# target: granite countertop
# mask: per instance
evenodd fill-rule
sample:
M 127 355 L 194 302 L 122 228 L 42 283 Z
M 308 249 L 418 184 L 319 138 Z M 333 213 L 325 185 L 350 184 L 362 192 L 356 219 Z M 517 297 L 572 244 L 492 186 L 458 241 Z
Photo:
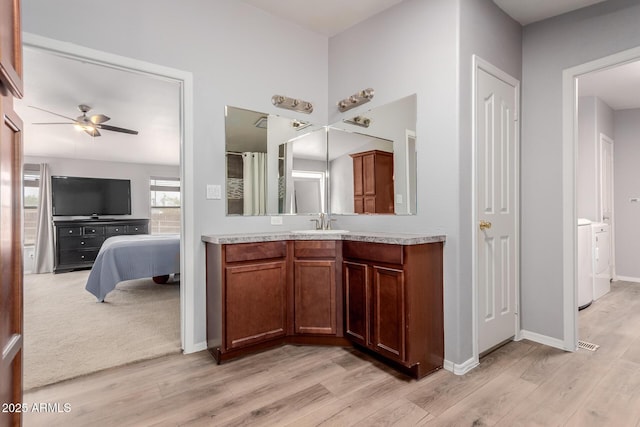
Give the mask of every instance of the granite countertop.
M 224 244 L 249 243 L 288 240 L 332 240 L 355 241 L 391 244 L 410 245 L 439 242 L 445 242 L 446 236 L 442 234 L 416 233 L 377 232 L 355 231 L 344 231 L 342 232 L 334 230 L 329 232 L 320 233 L 310 229 L 308 233 L 301 231 L 287 231 L 256 233 L 203 235 L 201 239 L 205 243 Z

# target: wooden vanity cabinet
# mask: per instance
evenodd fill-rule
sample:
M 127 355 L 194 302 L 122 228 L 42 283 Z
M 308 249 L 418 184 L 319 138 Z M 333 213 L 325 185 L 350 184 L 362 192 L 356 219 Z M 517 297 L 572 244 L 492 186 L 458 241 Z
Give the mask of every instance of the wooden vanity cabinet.
M 442 242 L 406 246 L 400 245 L 345 241 L 343 245 L 343 260 L 345 304 L 345 336 L 356 344 L 366 348 L 398 364 L 415 377 L 420 378 L 442 367 L 444 350 L 442 290 Z
M 393 153 L 377 150 L 371 150 L 369 151 L 351 154 L 353 161 L 354 193 L 354 213 L 394 213 L 394 186 L 393 163 Z
M 285 240 L 275 242 L 248 243 L 228 245 L 207 245 L 207 333 L 208 347 L 218 361 L 233 357 L 242 353 L 241 349 L 268 344 L 272 340 L 285 337 L 287 329 L 287 263 L 286 259 L 287 249 Z
M 344 240 L 285 240 L 254 243 L 224 244 L 206 244 L 207 327 L 207 348 L 219 363 L 246 354 L 284 344 L 335 345 L 347 346 L 354 344 L 381 357 L 407 374 L 420 378 L 442 367 L 444 348 L 442 291 L 442 242 L 411 245 L 400 245 Z
M 342 297 L 340 264 L 341 254 L 341 242 L 321 240 L 319 241 L 293 241 L 294 251 L 293 267 L 294 321 L 294 330 L 295 334 L 342 336 Z

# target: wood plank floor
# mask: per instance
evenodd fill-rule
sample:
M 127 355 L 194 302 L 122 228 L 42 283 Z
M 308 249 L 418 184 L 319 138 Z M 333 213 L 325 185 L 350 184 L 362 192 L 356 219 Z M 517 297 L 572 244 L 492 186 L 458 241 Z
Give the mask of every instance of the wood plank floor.
M 462 377 L 441 370 L 419 381 L 411 380 L 380 363 L 352 349 L 324 347 L 285 346 L 217 366 L 206 352 L 188 355 L 173 355 L 109 370 L 39 389 L 25 395 L 24 403 L 53 403 L 48 412 L 27 412 L 24 417 L 24 426 L 232 426 L 241 425 L 314 426 L 418 426 L 640 426 L 640 284 L 617 282 L 610 293 L 580 313 L 580 339 L 602 345 L 596 352 L 581 350 L 569 353 L 527 341 L 513 342 L 482 358 L 480 366 Z M 71 411 L 64 412 L 67 403 Z

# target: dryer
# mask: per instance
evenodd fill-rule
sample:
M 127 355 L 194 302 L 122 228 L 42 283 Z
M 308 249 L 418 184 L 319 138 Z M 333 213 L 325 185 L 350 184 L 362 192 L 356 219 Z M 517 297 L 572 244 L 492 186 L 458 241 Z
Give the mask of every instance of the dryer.
M 610 225 L 606 223 L 592 223 L 593 241 L 593 263 L 594 269 L 593 292 L 593 300 L 596 300 L 610 291 L 611 273 L 611 240 Z

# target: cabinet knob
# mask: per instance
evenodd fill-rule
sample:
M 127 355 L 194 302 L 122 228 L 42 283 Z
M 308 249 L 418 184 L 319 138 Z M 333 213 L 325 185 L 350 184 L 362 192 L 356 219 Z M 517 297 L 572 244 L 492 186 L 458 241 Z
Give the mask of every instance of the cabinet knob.
M 70 230 L 68 231 L 70 235 L 71 234 L 73 233 L 73 230 Z
M 80 244 L 82 245 L 85 245 L 85 242 L 83 241 L 82 240 Z
M 83 255 L 82 254 L 81 259 L 84 259 L 86 257 Z
M 119 230 L 120 229 L 116 228 L 115 231 L 118 232 Z
M 138 227 L 135 227 L 135 231 L 138 231 Z

